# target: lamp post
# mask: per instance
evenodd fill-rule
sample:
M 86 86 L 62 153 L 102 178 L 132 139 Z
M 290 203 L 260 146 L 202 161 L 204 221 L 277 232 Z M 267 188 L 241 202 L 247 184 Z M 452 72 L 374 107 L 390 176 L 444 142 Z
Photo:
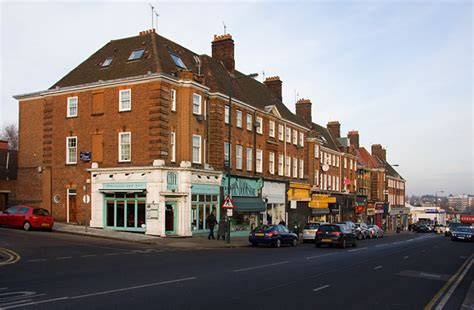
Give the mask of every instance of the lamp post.
M 233 90 L 232 86 L 233 81 L 238 79 L 245 78 L 254 78 L 258 76 L 258 73 L 254 73 L 252 74 L 239 76 L 237 77 L 233 76 L 230 78 L 228 87 L 229 87 L 228 94 L 229 92 L 229 99 L 228 103 L 229 107 L 228 132 L 228 159 L 227 164 L 224 158 L 224 163 L 227 167 L 227 194 L 230 198 L 230 185 L 231 163 L 231 136 L 232 114 L 232 102 Z M 226 216 L 227 227 L 226 236 L 226 243 L 230 243 L 230 218 L 227 213 Z

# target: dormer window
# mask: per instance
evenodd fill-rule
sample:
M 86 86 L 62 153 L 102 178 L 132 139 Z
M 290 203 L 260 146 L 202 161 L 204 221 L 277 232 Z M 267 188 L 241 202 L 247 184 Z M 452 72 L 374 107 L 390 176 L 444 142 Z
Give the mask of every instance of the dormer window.
M 108 66 L 112 63 L 113 57 L 108 57 L 102 64 L 101 66 L 103 67 L 107 67 Z
M 170 55 L 174 62 L 176 66 L 181 68 L 183 69 L 187 69 L 186 65 L 184 63 L 179 56 L 175 54 L 170 52 Z
M 128 60 L 129 61 L 131 61 L 136 60 L 141 58 L 144 53 L 144 49 L 139 49 L 132 51 L 132 52 L 129 57 Z

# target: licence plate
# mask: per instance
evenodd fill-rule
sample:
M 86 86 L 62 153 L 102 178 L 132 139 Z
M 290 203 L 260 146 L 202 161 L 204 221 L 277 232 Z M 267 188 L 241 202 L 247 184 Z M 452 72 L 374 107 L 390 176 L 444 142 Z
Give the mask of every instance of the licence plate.
M 332 242 L 332 240 L 330 239 L 322 239 L 322 242 Z
M 260 236 L 258 237 L 263 236 L 265 235 L 262 233 L 256 233 L 255 236 Z
M 460 239 L 464 239 L 466 237 L 462 236 L 457 237 Z
M 42 226 L 44 227 L 48 227 L 51 226 L 47 223 L 42 223 Z

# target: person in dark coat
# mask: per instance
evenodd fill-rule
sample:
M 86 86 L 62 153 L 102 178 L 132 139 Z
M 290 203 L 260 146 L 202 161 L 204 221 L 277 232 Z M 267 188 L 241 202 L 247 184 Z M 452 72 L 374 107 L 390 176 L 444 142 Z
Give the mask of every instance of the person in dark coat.
M 223 219 L 221 219 L 218 225 L 217 241 L 218 240 L 219 240 L 221 236 L 223 241 L 226 237 L 227 224 L 225 220 Z
M 217 221 L 213 211 L 207 218 L 206 221 L 208 226 L 210 230 L 208 238 L 210 241 L 211 237 L 213 239 L 215 239 L 214 232 L 214 228 L 217 223 Z
M 286 224 L 284 220 L 280 220 L 279 225 L 287 226 L 286 225 Z

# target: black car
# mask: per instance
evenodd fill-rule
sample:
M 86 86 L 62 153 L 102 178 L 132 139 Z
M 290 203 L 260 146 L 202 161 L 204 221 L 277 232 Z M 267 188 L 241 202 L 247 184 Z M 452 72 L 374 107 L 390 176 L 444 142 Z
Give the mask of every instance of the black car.
M 421 233 L 428 233 L 432 232 L 428 226 L 429 225 L 422 224 L 418 226 L 417 227 L 416 232 Z
M 315 241 L 315 246 L 319 247 L 324 244 L 329 245 L 336 245 L 344 248 L 348 245 L 352 245 L 353 247 L 357 246 L 356 235 L 347 225 L 343 224 L 326 224 L 320 226 L 316 234 Z
M 349 230 L 355 234 L 358 240 L 360 240 L 364 238 L 364 236 L 361 230 L 357 228 L 356 224 L 351 221 L 342 221 L 344 222 L 340 222 L 336 223 L 339 224 L 346 225 Z
M 468 226 L 458 226 L 453 232 L 452 230 L 452 235 L 451 239 L 454 241 L 461 240 L 470 241 L 474 241 L 474 229 Z
M 281 225 L 261 225 L 252 230 L 249 236 L 249 241 L 253 246 L 257 246 L 260 244 L 269 244 L 276 247 L 279 247 L 283 244 L 288 244 L 295 247 L 298 243 L 298 236 L 294 233 L 290 232 L 285 226 Z

